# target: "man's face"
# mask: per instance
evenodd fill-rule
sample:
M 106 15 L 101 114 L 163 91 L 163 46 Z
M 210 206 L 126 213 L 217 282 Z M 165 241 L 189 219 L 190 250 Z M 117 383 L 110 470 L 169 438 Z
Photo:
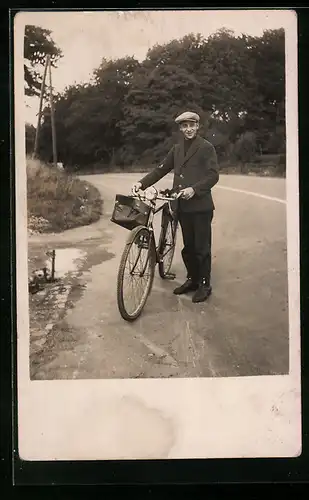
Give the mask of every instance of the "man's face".
M 199 124 L 197 122 L 189 121 L 185 121 L 180 124 L 180 130 L 183 134 L 185 139 L 193 139 L 197 134 L 199 128 Z

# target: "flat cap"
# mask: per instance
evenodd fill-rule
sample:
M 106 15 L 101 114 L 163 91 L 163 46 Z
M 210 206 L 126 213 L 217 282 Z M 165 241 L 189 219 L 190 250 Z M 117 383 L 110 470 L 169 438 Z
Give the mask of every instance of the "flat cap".
M 186 112 L 185 112 L 176 117 L 175 122 L 178 124 L 182 122 L 187 121 L 199 122 L 200 120 L 200 119 L 199 115 L 193 112 L 188 111 Z

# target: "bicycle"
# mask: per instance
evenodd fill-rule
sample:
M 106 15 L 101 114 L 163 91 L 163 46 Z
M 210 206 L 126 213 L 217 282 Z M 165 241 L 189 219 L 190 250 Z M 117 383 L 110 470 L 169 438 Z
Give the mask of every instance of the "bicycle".
M 156 265 L 158 264 L 159 275 L 163 279 L 175 279 L 175 274 L 170 272 L 176 245 L 177 223 L 170 203 L 176 199 L 178 195 L 171 190 L 158 191 L 153 187 L 147 189 L 142 193 L 128 196 L 117 193 L 111 221 L 125 228 L 131 230 L 121 257 L 117 278 L 117 302 L 119 311 L 123 319 L 127 321 L 134 321 L 140 316 L 152 289 Z M 161 229 L 158 244 L 156 243 L 153 225 L 154 216 L 162 210 L 161 221 Z M 164 201 L 162 205 L 157 208 L 157 201 Z M 130 301 L 134 295 L 132 307 Z M 126 279 L 130 283 L 127 287 Z

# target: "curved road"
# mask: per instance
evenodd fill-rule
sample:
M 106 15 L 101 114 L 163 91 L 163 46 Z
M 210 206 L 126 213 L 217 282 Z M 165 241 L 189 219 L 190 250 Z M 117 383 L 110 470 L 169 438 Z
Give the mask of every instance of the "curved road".
M 132 182 L 141 176 L 137 174 L 109 174 L 84 177 L 98 187 L 104 199 L 104 214 L 100 221 L 90 226 L 71 230 L 59 235 L 30 237 L 30 246 L 53 244 L 55 248 L 78 248 L 86 254 L 73 283 L 64 316 L 54 327 L 51 339 L 47 339 L 32 368 L 32 378 L 41 379 L 161 377 L 226 377 L 279 374 L 287 374 L 289 367 L 288 317 L 286 244 L 285 180 L 278 179 L 232 176 L 221 176 L 219 183 L 213 190 L 216 207 L 213 229 L 213 270 L 212 275 L 213 295 L 207 303 L 193 304 L 190 297 L 175 297 L 172 289 L 186 278 L 180 254 L 182 243 L 180 230 L 173 268 L 177 275 L 176 281 L 162 281 L 156 272 L 153 290 L 141 317 L 132 324 L 123 321 L 118 312 L 116 300 L 116 277 L 120 258 L 128 232 L 109 221 L 116 193 L 128 193 Z M 172 177 L 168 176 L 159 183 L 163 187 L 171 187 Z

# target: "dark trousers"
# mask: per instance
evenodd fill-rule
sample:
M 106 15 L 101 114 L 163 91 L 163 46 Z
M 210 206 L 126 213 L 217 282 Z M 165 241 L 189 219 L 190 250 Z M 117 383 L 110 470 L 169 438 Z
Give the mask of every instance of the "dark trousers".
M 184 246 L 182 252 L 183 259 L 187 272 L 187 277 L 191 277 L 194 282 L 199 282 L 203 279 L 205 279 L 207 285 L 210 286 L 211 272 L 211 253 L 212 231 L 211 227 L 213 216 L 213 211 L 211 211 L 200 213 L 187 213 L 179 211 L 178 218 L 182 231 Z

